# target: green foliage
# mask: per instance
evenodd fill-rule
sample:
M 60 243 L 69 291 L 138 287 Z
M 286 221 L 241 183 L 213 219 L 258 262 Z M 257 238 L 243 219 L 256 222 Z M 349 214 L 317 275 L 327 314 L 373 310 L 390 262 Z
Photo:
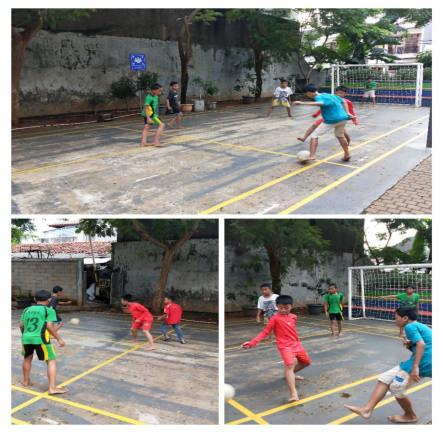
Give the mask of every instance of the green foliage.
M 193 80 L 194 83 L 200 87 L 204 94 L 204 99 L 206 99 L 209 95 L 209 97 L 214 95 L 218 93 L 220 89 L 219 89 L 213 81 L 209 80 L 203 80 L 202 78 L 198 77 Z
M 202 22 L 206 25 L 209 25 L 216 21 L 218 17 L 223 16 L 223 14 L 210 9 L 204 9 L 197 14 L 193 20 L 193 21 L 198 22 Z
M 423 68 L 423 79 L 426 80 L 431 81 L 432 79 L 432 68 L 430 67 L 425 67 L 427 68 Z
M 261 90 L 256 84 L 256 75 L 249 72 L 247 72 L 245 76 L 245 78 L 236 80 L 237 84 L 233 87 L 235 91 L 239 91 L 246 87 L 248 90 L 249 94 L 257 97 L 261 94 Z
M 312 292 L 314 292 L 315 298 L 318 299 L 325 295 L 328 291 L 328 286 L 333 283 L 333 281 L 327 277 L 323 277 L 318 280 L 314 285 L 310 285 L 306 283 L 302 283 L 301 286 Z
M 146 92 L 150 89 L 152 85 L 158 83 L 159 78 L 159 74 L 146 71 L 146 72 L 141 73 L 137 79 L 136 84 L 136 90 L 144 92 Z
M 11 242 L 13 245 L 22 243 L 22 241 L 31 236 L 33 232 L 37 229 L 31 219 L 11 219 Z
M 431 50 L 427 50 L 420 53 L 416 56 L 416 61 L 419 63 L 423 63 L 423 67 L 426 68 L 432 68 L 432 52 Z
M 91 13 L 95 13 L 96 9 L 52 9 L 11 9 L 12 21 L 12 26 L 19 28 L 28 28 L 34 26 L 40 18 L 44 20 L 44 28 L 51 30 L 54 30 L 60 22 L 72 21 L 76 21 L 84 17 L 89 18 Z
M 105 95 L 98 93 L 92 93 L 88 99 L 88 103 L 93 107 L 94 107 L 95 111 L 97 111 L 97 106 L 104 104 L 106 101 Z
M 111 83 L 111 92 L 112 96 L 118 99 L 125 100 L 127 105 L 127 109 L 129 110 L 129 100 L 136 96 L 137 87 L 135 82 L 130 78 L 123 75 L 120 79 Z

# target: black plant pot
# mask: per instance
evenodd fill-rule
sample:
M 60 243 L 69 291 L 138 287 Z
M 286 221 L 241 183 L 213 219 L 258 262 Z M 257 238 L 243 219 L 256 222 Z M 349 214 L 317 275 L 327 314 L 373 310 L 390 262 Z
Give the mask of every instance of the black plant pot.
M 16 300 L 17 304 L 17 308 L 20 309 L 24 309 L 30 307 L 32 304 L 32 300 L 30 299 L 18 299 Z
M 311 315 L 318 315 L 322 314 L 324 306 L 322 305 L 324 304 L 307 304 L 308 309 L 308 313 Z
M 243 311 L 243 315 L 246 317 L 254 317 L 257 315 L 257 311 L 258 311 L 256 306 L 244 306 L 242 307 Z

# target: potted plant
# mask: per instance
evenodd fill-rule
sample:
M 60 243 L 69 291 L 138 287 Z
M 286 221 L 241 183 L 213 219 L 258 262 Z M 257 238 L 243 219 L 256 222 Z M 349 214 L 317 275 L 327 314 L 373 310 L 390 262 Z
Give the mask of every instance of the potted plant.
M 22 292 L 20 289 L 14 296 L 15 300 L 17 303 L 17 308 L 20 309 L 24 309 L 31 306 L 32 304 L 33 298 L 31 292 L 32 291 Z
M 243 314 L 246 317 L 255 317 L 257 314 L 257 304 L 260 294 L 256 292 L 249 293 L 243 292 L 238 292 L 238 296 L 246 298 L 252 305 L 242 306 Z M 227 299 L 233 301 L 237 300 L 237 294 L 233 292 L 229 292 L 225 295 Z
M 211 101 L 211 97 L 219 92 L 219 88 L 215 84 L 213 81 L 209 80 L 204 81 L 199 77 L 193 80 L 195 84 L 197 84 L 200 88 L 200 100 L 195 100 L 194 107 L 196 107 L 196 102 L 200 102 L 202 94 L 201 92 L 203 91 L 203 103 L 207 102 L 206 103 L 206 107 L 209 109 L 216 109 L 216 101 Z
M 257 94 L 260 93 L 256 85 L 256 76 L 250 73 L 247 73 L 245 79 L 237 79 L 237 83 L 234 87 L 234 91 L 239 91 L 246 87 L 247 87 L 249 94 L 242 96 L 244 104 L 251 104 L 255 102 Z
M 315 302 L 313 303 L 307 304 L 308 309 L 308 313 L 312 315 L 319 315 L 323 313 L 324 304 L 322 301 L 322 297 L 328 292 L 327 287 L 325 290 L 324 285 L 328 285 L 331 284 L 331 280 L 328 278 L 320 278 L 315 285 L 311 286 L 306 283 L 303 283 L 300 285 L 310 291 L 314 292 L 314 298 Z
M 199 77 L 198 77 L 193 80 L 193 83 L 197 85 L 199 88 L 199 99 L 192 99 L 193 104 L 194 108 L 194 111 L 204 111 L 205 107 L 205 102 L 203 98 L 202 99 L 203 84 L 203 80 Z

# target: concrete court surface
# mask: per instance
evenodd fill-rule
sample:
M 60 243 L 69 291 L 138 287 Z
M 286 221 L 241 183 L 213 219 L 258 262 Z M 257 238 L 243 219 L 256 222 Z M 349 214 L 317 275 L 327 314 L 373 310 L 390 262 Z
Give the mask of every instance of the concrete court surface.
M 330 340 L 329 321 L 323 316 L 298 316 L 297 328 L 301 341 L 312 361 L 311 365 L 299 373 L 306 380 L 296 382 L 300 401 L 288 404 L 287 400 L 289 393 L 284 377 L 284 365 L 275 344 L 264 340 L 253 348 L 246 350 L 240 347 L 242 343 L 251 339 L 263 329 L 263 323 L 257 324 L 254 319 L 225 320 L 225 382 L 234 386 L 237 395 L 225 405 L 225 423 L 232 424 L 392 424 L 386 417 L 403 412 L 389 393 L 382 402 L 383 406 L 376 408 L 369 420 L 364 420 L 343 407 L 344 403 L 358 406 L 366 403 L 376 384 L 378 375 L 410 357 L 410 352 L 403 348 L 402 340 L 398 338 L 398 328 L 391 322 L 368 320 L 344 321 L 344 336 Z M 412 387 L 410 397 L 421 424 L 431 423 L 431 380 L 427 378 Z
M 58 359 L 57 363 L 58 373 L 57 384 L 66 384 L 69 393 L 54 397 L 44 394 L 47 390 L 46 364 L 34 357 L 31 373 L 32 386 L 25 389 L 20 382 L 22 378 L 21 367 L 22 362 L 19 323 L 21 311 L 12 311 L 12 423 L 17 424 L 27 423 L 34 424 L 218 424 L 218 326 L 214 324 L 182 322 L 183 332 L 188 344 L 183 345 L 178 342 L 175 334 L 171 334 L 171 340 L 164 342 L 161 337 L 156 340 L 158 350 L 149 352 L 131 341 L 130 330 L 131 320 L 127 315 L 107 313 L 77 312 L 61 315 L 66 322 L 73 317 L 80 318 L 80 324 L 76 326 L 66 323 L 59 332 L 67 345 L 63 348 L 58 347 L 57 341 L 53 342 Z M 160 336 L 159 321 L 151 329 L 154 338 Z M 139 330 L 140 343 L 145 343 L 145 339 Z
M 303 214 L 360 214 L 367 206 L 395 184 L 431 153 L 425 146 L 429 108 L 379 105 L 375 107 L 357 104 L 355 108 L 360 123 L 357 127 L 350 123 L 348 129 L 353 141 L 351 162 L 341 162 L 342 151 L 332 132 L 327 132 L 320 140 L 317 162 L 301 165 L 296 158 L 296 152 L 309 147 L 296 139 L 313 123 L 313 107 L 293 107 L 293 118 L 288 118 L 284 109 L 276 108 L 269 119 L 264 118 L 268 104 L 258 104 L 251 107 L 247 105 L 184 115 L 185 130 L 166 129 L 162 140 L 167 146 L 163 148 L 139 148 L 143 123 L 138 115 L 107 123 L 56 127 L 37 130 L 28 129 L 12 133 L 12 214 L 78 214 L 83 213 L 116 214 L 187 214 L 191 213 L 260 214 L 294 213 Z

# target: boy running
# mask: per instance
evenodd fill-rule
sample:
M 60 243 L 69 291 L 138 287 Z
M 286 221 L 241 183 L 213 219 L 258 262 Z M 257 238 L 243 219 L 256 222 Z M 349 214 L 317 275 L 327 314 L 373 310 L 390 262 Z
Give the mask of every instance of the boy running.
M 71 301 L 67 301 L 63 302 L 58 300 L 58 298 L 61 294 L 63 290 L 64 289 L 59 286 L 54 286 L 53 289 L 53 294 L 50 301 L 48 306 L 55 311 L 56 315 L 56 320 L 53 322 L 56 332 L 58 332 L 60 328 L 66 323 L 62 321 L 62 319 L 56 311 L 58 304 L 63 305 L 68 305 L 72 303 Z
M 406 390 L 424 377 L 432 377 L 432 332 L 430 328 L 423 324 L 416 321 L 418 316 L 416 309 L 401 307 L 395 311 L 395 322 L 400 327 L 404 327 L 406 335 L 406 339 L 403 343 L 404 347 L 412 351 L 410 359 L 401 363 L 392 369 L 384 373 L 378 378 L 378 382 L 369 400 L 365 405 L 361 407 L 346 405 L 344 407 L 366 419 L 369 419 L 376 405 L 384 398 L 388 391 L 392 393 L 403 410 L 404 414 L 387 417 L 389 420 L 396 423 L 413 423 L 418 421 L 418 417 L 414 411 L 410 400 L 406 394 Z
M 35 351 L 39 360 L 47 362 L 47 372 L 49 383 L 49 393 L 50 395 L 67 393 L 68 389 L 57 387 L 56 384 L 57 368 L 56 363 L 56 355 L 50 340 L 50 334 L 56 339 L 60 347 L 64 347 L 65 343 L 57 333 L 53 325 L 56 320 L 56 315 L 55 310 L 47 307 L 51 298 L 51 294 L 45 290 L 39 290 L 35 292 L 34 301 L 38 304 L 27 308 L 23 312 L 21 317 L 20 326 L 22 346 L 22 354 L 24 357 L 22 368 L 24 377 L 22 382 L 25 387 L 31 386 L 30 375 L 34 351 Z
M 131 328 L 131 332 L 133 337 L 133 342 L 138 342 L 138 330 L 140 327 L 145 334 L 150 345 L 143 350 L 156 350 L 157 348 L 154 343 L 153 337 L 149 331 L 153 322 L 153 318 L 148 309 L 142 305 L 138 303 L 132 301 L 132 294 L 125 294 L 122 298 L 121 302 L 123 306 L 127 308 L 133 316 L 133 320 Z
M 163 147 L 165 146 L 160 144 L 159 139 L 164 129 L 164 125 L 159 118 L 157 114 L 159 96 L 163 91 L 163 87 L 159 84 L 153 84 L 149 93 L 147 94 L 141 114 L 144 118 L 144 128 L 142 134 L 142 140 L 140 146 L 146 146 Z M 150 125 L 158 125 L 155 135 L 154 142 L 152 143 L 147 143 L 147 139 L 150 128 Z
M 272 104 L 267 113 L 266 117 L 269 117 L 272 112 L 276 106 L 282 105 L 282 106 L 286 107 L 287 111 L 289 117 L 292 117 L 291 113 L 290 102 L 290 97 L 293 93 L 288 85 L 288 81 L 284 79 L 281 80 L 281 86 L 277 87 L 272 97 Z
M 324 308 L 325 314 L 330 320 L 330 325 L 333 339 L 335 336 L 335 320 L 337 321 L 338 327 L 338 336 L 342 336 L 342 322 L 343 318 L 342 309 L 343 309 L 342 304 L 344 297 L 343 293 L 339 292 L 336 284 L 332 283 L 328 285 L 329 293 L 324 296 Z
M 178 93 L 179 83 L 175 81 L 170 83 L 170 90 L 166 100 L 166 104 L 168 112 L 172 113 L 173 117 L 171 121 L 166 124 L 172 129 L 175 121 L 176 121 L 177 125 L 177 129 L 182 129 L 184 128 L 181 124 L 182 113 L 180 107 L 179 97 Z
M 262 294 L 263 295 L 259 297 L 257 307 L 257 318 L 256 316 L 257 324 L 261 322 L 261 315 L 263 312 L 264 318 L 264 324 L 266 325 L 271 317 L 273 317 L 278 311 L 275 300 L 278 298 L 278 295 L 272 292 L 270 284 L 263 284 L 259 287 Z M 269 341 L 272 341 L 272 332 L 269 335 Z
M 164 341 L 171 340 L 167 333 L 168 324 L 174 329 L 181 344 L 185 344 L 186 343 L 184 339 L 183 334 L 180 327 L 180 323 L 182 314 L 182 310 L 180 306 L 173 302 L 175 298 L 171 295 L 167 295 L 164 299 L 165 306 L 163 315 L 157 318 L 157 320 L 165 320 L 161 326 L 161 331 L 164 336 Z
M 365 102 L 365 98 L 371 98 L 372 102 L 372 105 L 375 106 L 376 102 L 376 98 L 375 91 L 377 87 L 378 83 L 374 81 L 371 77 L 368 77 L 366 83 L 365 81 L 364 89 L 364 93 L 362 97 L 362 104 L 366 103 Z
M 285 377 L 290 393 L 289 401 L 298 401 L 299 397 L 295 385 L 295 379 L 303 380 L 303 377 L 294 374 L 310 365 L 311 361 L 308 355 L 300 342 L 295 325 L 298 317 L 290 312 L 293 306 L 293 300 L 291 296 L 285 295 L 280 295 L 276 300 L 278 313 L 271 318 L 264 330 L 257 335 L 253 340 L 243 343 L 241 347 L 248 349 L 256 345 L 266 337 L 273 329 L 277 342 L 277 347 L 282 357 L 285 367 Z M 297 358 L 297 364 L 293 361 Z

